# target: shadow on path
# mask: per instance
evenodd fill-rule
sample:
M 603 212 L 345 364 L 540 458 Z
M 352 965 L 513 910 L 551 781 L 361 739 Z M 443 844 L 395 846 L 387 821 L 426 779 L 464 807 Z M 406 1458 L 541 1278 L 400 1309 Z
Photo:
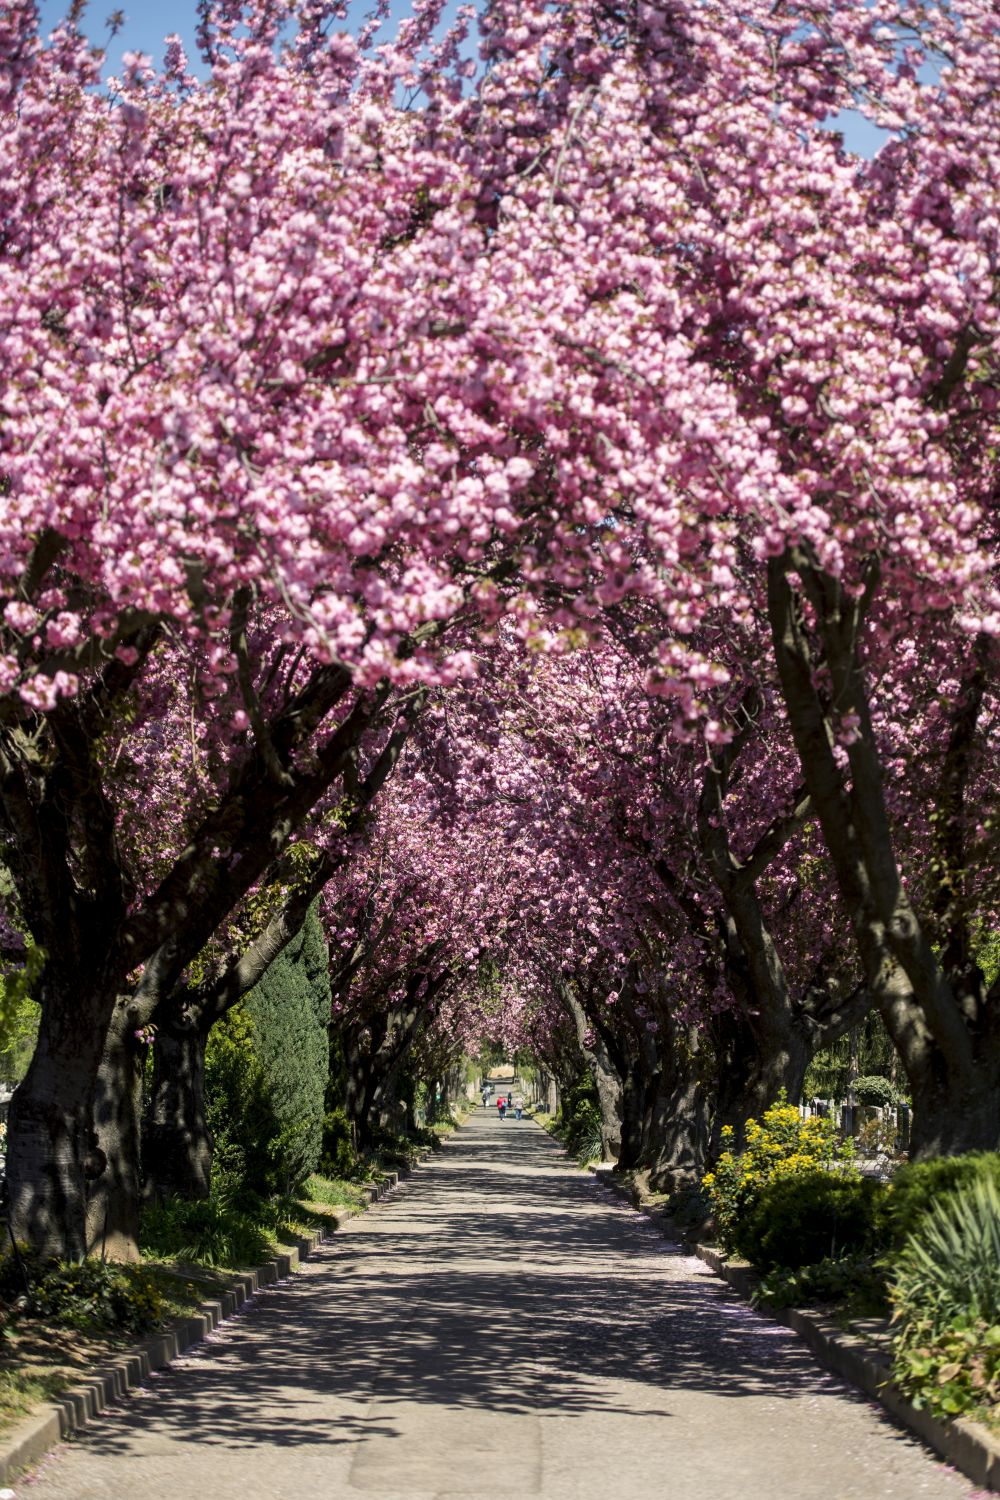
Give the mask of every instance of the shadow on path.
M 515 1463 L 518 1490 L 552 1499 L 589 1495 L 601 1472 L 604 1495 L 687 1493 L 658 1485 L 664 1452 L 710 1487 L 728 1482 L 731 1446 L 739 1448 L 744 1499 L 873 1500 L 914 1494 L 954 1500 L 963 1492 L 913 1444 L 820 1369 L 796 1337 L 737 1302 L 702 1264 L 665 1243 L 656 1229 L 579 1169 L 535 1125 L 477 1112 L 440 1154 L 369 1213 L 347 1224 L 290 1282 L 257 1296 L 251 1309 L 79 1441 L 38 1481 L 37 1500 L 141 1495 L 150 1500 L 192 1489 L 200 1467 L 213 1500 L 242 1495 L 299 1496 L 320 1483 L 324 1496 L 363 1491 L 383 1497 L 462 1494 L 502 1461 Z M 851 1482 L 821 1486 L 817 1467 L 843 1454 Z

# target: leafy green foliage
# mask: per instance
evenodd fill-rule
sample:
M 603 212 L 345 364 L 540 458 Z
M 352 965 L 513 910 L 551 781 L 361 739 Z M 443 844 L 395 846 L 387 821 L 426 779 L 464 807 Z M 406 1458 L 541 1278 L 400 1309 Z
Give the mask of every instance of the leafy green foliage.
M 164 1307 L 162 1295 L 153 1278 L 142 1268 L 90 1259 L 75 1263 L 44 1262 L 25 1250 L 18 1265 L 12 1253 L 0 1260 L 0 1294 L 7 1316 L 13 1320 L 40 1319 L 83 1332 L 119 1331 L 140 1334 L 155 1328 L 162 1319 Z M 29 1283 L 25 1290 L 24 1273 Z
M 929 1319 L 938 1327 L 944 1327 L 962 1313 L 1000 1324 L 1000 1190 L 994 1180 L 979 1177 L 932 1206 L 896 1260 L 891 1293 L 898 1317 L 905 1322 Z
M 973 1414 L 995 1424 L 1000 1420 L 1000 1326 L 989 1324 L 984 1320 L 960 1314 L 949 1325 L 937 1330 L 910 1324 L 897 1340 L 894 1349 L 894 1373 L 899 1384 L 914 1405 L 944 1418 Z
M 312 908 L 297 938 L 280 954 L 244 1002 L 253 1022 L 277 1132 L 272 1149 L 275 1184 L 286 1192 L 303 1181 L 316 1167 L 320 1158 L 325 1110 L 324 1101 L 329 1065 L 327 1030 L 329 1024 L 331 999 L 328 976 L 328 955 L 318 914 Z
M 727 1253 L 735 1250 L 740 1225 L 753 1210 L 761 1193 L 771 1182 L 804 1174 L 814 1175 L 821 1168 L 831 1175 L 854 1181 L 859 1180 L 851 1141 L 840 1143 L 831 1120 L 816 1116 L 802 1120 L 797 1107 L 780 1101 L 766 1111 L 761 1121 L 746 1122 L 744 1151 L 737 1153 L 732 1150 L 734 1133 L 729 1126 L 722 1129 L 723 1150 L 713 1171 L 705 1175 L 701 1183 L 710 1195 L 719 1243 Z
M 852 1047 L 849 1035 L 845 1033 L 841 1038 L 817 1052 L 807 1068 L 803 1088 L 803 1097 L 844 1100 L 847 1092 L 847 1083 L 851 1070 Z M 879 1013 L 873 1010 L 865 1019 L 857 1035 L 856 1067 L 861 1076 L 883 1075 L 887 1078 L 893 1067 L 895 1056 L 894 1048 Z
M 915 1403 L 947 1417 L 984 1407 L 1000 1414 L 1000 1188 L 993 1177 L 983 1175 L 967 1183 L 932 1206 L 899 1254 L 889 1290 L 899 1328 L 894 1347 L 895 1372 L 903 1388 Z
M 356 1167 L 356 1159 L 352 1141 L 351 1126 L 345 1108 L 339 1108 L 326 1110 L 323 1121 L 321 1152 L 319 1170 L 323 1177 L 334 1179 L 351 1177 Z
M 258 1264 L 272 1252 L 271 1240 L 265 1229 L 251 1213 L 213 1195 L 206 1200 L 192 1201 L 172 1198 L 149 1208 L 143 1213 L 142 1240 L 144 1253 L 155 1258 L 170 1258 L 213 1266 L 243 1266 Z
M 29 1065 L 36 1041 L 41 1010 L 31 994 L 45 962 L 45 951 L 29 943 L 25 951 L 25 961 L 20 969 L 0 975 L 0 1078 L 10 1082 L 19 1082 Z
M 256 1030 L 249 1014 L 242 1005 L 233 1008 L 211 1031 L 206 1049 L 205 1070 L 206 1118 L 214 1139 L 213 1192 L 226 1197 L 262 1186 L 272 1178 L 273 1150 L 277 1135 L 264 1069 L 256 1043 Z
M 589 1073 L 584 1071 L 574 1084 L 563 1091 L 557 1125 L 557 1132 L 571 1154 L 583 1161 L 592 1160 L 601 1156 L 601 1116 L 596 1087 Z
M 815 1262 L 792 1269 L 782 1266 L 775 1267 L 763 1277 L 754 1295 L 754 1304 L 773 1308 L 800 1307 L 818 1304 L 837 1304 L 839 1308 L 856 1316 L 882 1316 L 888 1309 L 884 1268 L 874 1256 L 863 1253 L 853 1253 L 835 1257 L 825 1257 Z
M 885 1190 L 881 1183 L 872 1180 L 815 1169 L 777 1177 L 766 1184 L 733 1226 L 732 1243 L 737 1252 L 765 1272 L 779 1267 L 792 1270 L 872 1249 L 875 1240 L 877 1208 Z
M 221 1203 L 248 1195 L 264 1198 L 293 1191 L 320 1163 L 326 1120 L 325 1096 L 329 1069 L 327 1032 L 330 1010 L 327 952 L 317 914 L 311 910 L 301 932 L 275 960 L 254 990 L 213 1028 L 206 1052 L 206 1115 L 215 1140 L 213 1182 Z
M 857 1102 L 862 1105 L 895 1108 L 901 1101 L 901 1095 L 893 1083 L 886 1077 L 877 1074 L 857 1077 L 854 1081 L 853 1089 Z
M 920 1224 L 932 1206 L 950 1193 L 980 1180 L 989 1180 L 1000 1188 L 1000 1153 L 978 1152 L 952 1157 L 937 1157 L 903 1166 L 893 1177 L 890 1191 L 883 1203 L 881 1236 L 888 1250 L 900 1249 Z

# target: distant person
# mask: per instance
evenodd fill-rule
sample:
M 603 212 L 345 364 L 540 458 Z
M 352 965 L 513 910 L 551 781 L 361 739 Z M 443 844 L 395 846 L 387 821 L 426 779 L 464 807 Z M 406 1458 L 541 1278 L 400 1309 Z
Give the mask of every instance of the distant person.
M 499 1119 L 502 1121 L 505 1117 L 507 1105 L 503 1095 L 499 1095 L 497 1100 L 497 1104 Z
M 481 1092 L 482 1104 L 485 1109 L 488 1105 L 489 1097 L 489 1092 L 488 1088 L 484 1086 Z
M 513 1103 L 513 1097 L 512 1092 L 509 1091 L 507 1095 L 506 1102 L 507 1108 L 512 1107 Z
M 524 1102 L 522 1094 L 518 1094 L 514 1099 L 514 1106 L 516 1119 L 521 1121 Z

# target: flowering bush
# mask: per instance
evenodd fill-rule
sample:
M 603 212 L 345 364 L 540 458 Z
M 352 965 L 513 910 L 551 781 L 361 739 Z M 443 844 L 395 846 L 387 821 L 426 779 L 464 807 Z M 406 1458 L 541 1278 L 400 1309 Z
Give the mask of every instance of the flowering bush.
M 823 1170 L 856 1180 L 852 1142 L 839 1142 L 831 1119 L 819 1117 L 801 1118 L 797 1107 L 780 1100 L 765 1112 L 761 1121 L 747 1121 L 745 1150 L 733 1152 L 734 1133 L 731 1127 L 722 1128 L 723 1150 L 714 1169 L 703 1178 L 703 1185 L 710 1194 L 719 1243 L 727 1253 L 735 1249 L 739 1224 L 754 1207 L 763 1189 L 771 1182 Z

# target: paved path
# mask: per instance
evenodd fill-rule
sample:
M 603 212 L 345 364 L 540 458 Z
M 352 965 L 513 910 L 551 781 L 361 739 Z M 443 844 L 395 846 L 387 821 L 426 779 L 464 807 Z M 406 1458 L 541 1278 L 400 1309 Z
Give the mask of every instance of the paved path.
M 683 1500 L 700 1496 L 767 1500 L 964 1500 L 970 1489 L 856 1395 L 820 1371 L 794 1336 L 735 1302 L 700 1262 L 672 1252 L 648 1223 L 571 1164 L 535 1125 L 478 1113 L 439 1156 L 369 1214 L 351 1222 L 291 1281 L 258 1297 L 253 1308 L 81 1439 L 58 1450 L 17 1490 L 18 1500 L 403 1500 L 500 1494 L 512 1500 Z

